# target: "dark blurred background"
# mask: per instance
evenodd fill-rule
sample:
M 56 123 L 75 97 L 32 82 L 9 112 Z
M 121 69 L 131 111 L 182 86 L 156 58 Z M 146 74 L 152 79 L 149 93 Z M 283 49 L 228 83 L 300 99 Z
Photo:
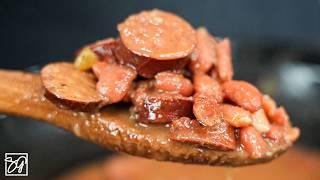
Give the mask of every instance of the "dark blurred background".
M 320 136 L 318 132 L 320 125 L 320 0 L 311 0 L 305 1 L 297 0 L 267 1 L 245 0 L 240 1 L 224 0 L 208 0 L 196 1 L 178 0 L 174 1 L 166 0 L 148 1 L 118 0 L 114 1 L 98 0 L 91 1 L 85 0 L 74 0 L 36 1 L 0 0 L 0 47 L 1 51 L 0 68 L 36 70 L 40 66 L 52 61 L 63 60 L 72 60 L 75 50 L 87 43 L 111 36 L 117 36 L 116 24 L 132 13 L 145 9 L 158 8 L 174 12 L 191 22 L 194 27 L 205 26 L 216 36 L 229 36 L 233 43 L 233 50 L 236 79 L 244 79 L 256 84 L 265 92 L 271 94 L 278 102 L 286 107 L 290 114 L 294 125 L 301 127 L 302 133 L 298 145 L 320 150 Z M 0 153 L 3 160 L 5 152 L 29 152 L 30 170 L 30 179 L 52 177 L 73 167 L 104 156 L 110 155 L 112 153 L 96 146 L 78 139 L 63 131 L 45 124 L 27 119 L 7 117 L 0 114 Z M 0 168 L 3 169 L 3 161 L 0 159 Z M 0 180 L 3 176 L 3 171 L 0 169 Z

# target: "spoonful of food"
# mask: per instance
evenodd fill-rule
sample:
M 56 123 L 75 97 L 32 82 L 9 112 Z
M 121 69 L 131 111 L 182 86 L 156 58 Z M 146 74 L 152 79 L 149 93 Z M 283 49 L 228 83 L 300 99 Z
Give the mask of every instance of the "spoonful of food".
M 46 65 L 39 74 L 9 70 L 0 70 L 0 113 L 33 118 L 62 128 L 81 138 L 109 149 L 130 154 L 159 160 L 222 166 L 240 166 L 267 162 L 277 157 L 286 151 L 299 136 L 299 129 L 292 126 L 284 108 L 277 106 L 270 96 L 262 94 L 258 89 L 248 82 L 232 79 L 233 73 L 230 40 L 226 39 L 216 40 L 204 27 L 194 30 L 192 26 L 179 16 L 159 10 L 149 10 L 130 16 L 117 26 L 121 38 L 110 38 L 87 45 L 78 51 L 75 62 L 57 62 Z

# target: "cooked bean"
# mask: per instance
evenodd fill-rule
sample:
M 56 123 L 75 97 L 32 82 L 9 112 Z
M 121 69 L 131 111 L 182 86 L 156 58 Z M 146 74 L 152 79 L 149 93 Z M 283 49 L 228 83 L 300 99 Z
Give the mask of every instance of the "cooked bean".
M 221 112 L 220 111 L 219 106 L 215 99 L 212 97 L 207 96 L 206 94 L 196 93 L 194 96 L 193 112 L 198 122 L 199 121 L 202 125 L 207 126 L 213 126 L 222 122 L 223 121 Z
M 228 122 L 231 126 L 238 127 L 236 128 L 244 127 L 248 126 L 252 124 L 252 121 L 250 112 L 247 111 L 239 107 L 228 104 L 223 104 L 219 106 L 219 108 L 223 116 L 223 119 Z
M 254 128 L 258 131 L 262 133 L 265 133 L 269 131 L 270 129 L 270 124 L 268 119 L 263 109 L 261 109 L 253 113 L 252 114 L 253 123 L 252 124 Z
M 198 73 L 200 74 L 194 74 L 194 84 L 195 92 L 203 94 L 207 94 L 208 96 L 212 97 L 219 103 L 223 101 L 223 93 L 222 88 L 218 81 L 205 74 Z
M 181 74 L 170 72 L 160 72 L 162 73 L 158 73 L 155 77 L 155 87 L 160 90 L 177 92 L 184 96 L 188 96 L 192 95 L 193 91 L 193 86 L 190 80 L 186 78 Z
M 196 34 L 197 44 L 195 49 L 191 57 L 191 62 L 190 60 L 189 68 L 194 74 L 197 73 L 205 73 L 209 71 L 212 66 L 216 64 L 217 59 L 216 54 L 216 47 L 217 43 L 214 38 L 210 35 L 206 28 L 202 27 L 197 29 Z
M 233 74 L 232 58 L 231 49 L 231 44 L 229 39 L 226 38 L 219 42 L 218 41 L 217 50 L 217 59 L 218 57 L 217 66 L 217 70 L 220 81 L 221 79 L 223 82 L 227 81 L 232 80 Z
M 268 153 L 270 150 L 269 146 L 267 144 L 264 140 L 260 133 L 252 127 L 250 126 L 243 128 L 240 131 L 240 139 L 241 143 L 246 151 L 247 151 L 252 158 L 262 158 L 268 155 Z

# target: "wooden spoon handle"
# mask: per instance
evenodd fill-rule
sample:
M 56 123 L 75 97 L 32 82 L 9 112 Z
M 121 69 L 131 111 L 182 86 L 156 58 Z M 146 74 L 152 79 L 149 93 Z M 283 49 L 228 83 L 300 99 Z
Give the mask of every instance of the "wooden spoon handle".
M 127 119 L 127 113 L 122 110 L 117 110 L 118 113 L 113 113 L 114 109 L 110 108 L 103 113 L 88 113 L 73 111 L 59 107 L 52 103 L 44 97 L 44 88 L 43 88 L 40 76 L 37 74 L 20 71 L 0 70 L 0 113 L 11 115 L 31 118 L 49 123 L 69 131 L 82 138 L 98 144 L 104 146 L 104 147 L 113 149 L 115 141 L 120 141 L 113 138 L 107 128 L 110 122 L 108 119 L 124 120 Z M 116 128 L 116 126 L 112 128 Z
M 102 113 L 87 113 L 74 111 L 61 108 L 52 103 L 44 97 L 44 89 L 42 85 L 41 79 L 38 74 L 24 72 L 20 71 L 0 70 L 0 113 L 17 116 L 27 117 L 46 122 L 71 132 L 81 138 L 97 144 L 106 148 L 119 151 L 130 152 L 130 150 L 122 140 L 123 136 L 118 132 L 127 133 L 123 129 L 126 124 L 124 123 L 128 118 L 128 113 L 122 108 L 108 108 Z M 129 139 L 127 143 L 136 143 L 136 140 L 131 141 Z M 115 122 L 109 120 L 111 119 Z
M 70 123 L 62 123 L 56 120 L 63 117 L 71 120 L 74 119 L 71 112 L 66 110 L 63 110 L 50 103 L 43 95 L 44 90 L 41 84 L 40 76 L 36 74 L 19 71 L 0 70 L 0 112 L 6 114 L 18 116 L 28 117 L 52 123 L 58 126 L 66 129 L 70 129 Z M 69 120 L 64 122 L 70 122 Z

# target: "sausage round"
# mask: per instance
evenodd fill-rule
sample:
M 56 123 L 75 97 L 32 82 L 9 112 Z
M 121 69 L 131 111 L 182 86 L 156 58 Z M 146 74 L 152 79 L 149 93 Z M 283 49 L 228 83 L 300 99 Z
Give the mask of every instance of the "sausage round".
M 240 130 L 240 139 L 241 143 L 246 151 L 248 152 L 250 157 L 255 158 L 262 158 L 268 155 L 268 152 L 270 152 L 270 148 L 266 142 L 264 140 L 261 134 L 256 130 L 253 127 L 249 126 L 250 127 L 245 127 Z
M 125 21 L 119 24 L 117 28 L 120 34 L 120 38 L 128 49 L 134 53 L 141 56 L 148 57 L 155 59 L 162 60 L 169 60 L 181 58 L 188 56 L 192 52 L 194 48 L 196 43 L 195 32 L 193 28 L 190 24 L 180 17 L 174 14 L 159 10 L 156 9 L 148 11 L 143 11 L 137 14 L 132 15 L 128 17 Z
M 223 117 L 221 112 L 220 111 L 219 106 L 217 102 L 214 98 L 209 96 L 206 94 L 196 93 L 194 96 L 193 112 L 196 118 L 202 125 L 207 126 L 213 126 L 222 122 L 223 121 Z
M 223 84 L 223 91 L 224 93 L 226 98 L 232 101 L 238 105 L 251 112 L 255 112 L 261 108 L 262 100 L 262 96 L 260 92 L 256 87 L 249 83 L 244 81 L 235 80 L 231 80 Z
M 41 78 L 44 86 L 46 90 L 45 94 L 48 99 L 54 102 L 69 108 L 77 110 L 85 111 L 89 111 L 101 108 L 101 99 L 99 95 L 96 91 L 96 81 L 94 76 L 90 73 L 82 71 L 76 69 L 73 64 L 60 62 L 62 63 L 52 63 L 45 66 L 41 71 Z
M 126 95 L 128 92 L 133 81 L 136 77 L 137 73 L 136 72 L 133 68 L 122 65 L 105 63 L 105 64 L 99 75 L 99 79 L 97 85 L 97 90 L 100 94 L 104 102 L 104 103 L 109 104 L 120 102 Z
M 123 64 L 128 64 L 135 67 L 139 75 L 146 78 L 153 78 L 155 74 L 159 72 L 171 70 L 177 70 L 181 69 L 185 67 L 189 61 L 189 57 L 181 58 L 168 61 L 158 60 L 137 55 L 133 53 L 125 47 L 121 41 L 122 40 L 117 40 L 117 44 L 114 50 L 115 55 L 118 62 L 118 63 Z
M 185 117 L 181 118 L 173 121 L 170 128 L 169 134 L 171 139 L 175 141 L 182 142 L 186 142 L 206 147 L 212 149 L 227 151 L 228 150 L 234 150 L 236 147 L 236 141 L 235 137 L 234 130 L 229 124 L 223 121 L 215 126 L 202 126 L 198 121 Z
M 168 123 L 175 119 L 186 116 L 187 118 L 192 116 L 192 97 L 185 97 L 178 93 L 160 92 L 153 88 L 153 82 L 140 82 L 137 89 L 133 94 L 131 98 L 134 105 L 136 114 L 138 115 L 137 120 L 144 123 Z
M 194 79 L 193 79 L 195 91 L 197 93 L 205 94 L 209 97 L 211 97 L 215 99 L 218 103 L 221 103 L 223 100 L 223 93 L 222 88 L 218 81 L 207 75 L 205 74 L 199 73 L 194 75 Z
M 102 61 L 105 61 L 109 63 L 115 63 L 116 61 L 114 53 L 114 49 L 117 43 L 116 44 L 116 39 L 112 38 L 106 38 L 108 39 L 101 40 L 93 43 L 89 45 L 90 49 L 96 54 L 99 56 Z

